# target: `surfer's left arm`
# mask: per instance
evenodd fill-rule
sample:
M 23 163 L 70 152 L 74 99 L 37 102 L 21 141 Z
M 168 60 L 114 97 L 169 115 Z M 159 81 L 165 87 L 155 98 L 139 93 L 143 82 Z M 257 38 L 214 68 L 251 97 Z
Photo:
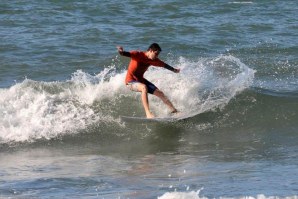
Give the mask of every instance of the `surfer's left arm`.
M 121 46 L 117 46 L 118 52 L 120 55 L 128 57 L 132 57 L 131 56 L 130 52 L 124 51 L 123 47 Z
M 179 73 L 180 71 L 180 69 L 176 68 L 173 67 L 167 64 L 165 64 L 164 68 L 165 68 L 175 73 Z

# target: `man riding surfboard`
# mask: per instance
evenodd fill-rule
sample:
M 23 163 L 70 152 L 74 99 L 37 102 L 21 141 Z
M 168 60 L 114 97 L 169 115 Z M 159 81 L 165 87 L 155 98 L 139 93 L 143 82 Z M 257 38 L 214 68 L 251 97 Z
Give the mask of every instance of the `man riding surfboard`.
M 148 93 L 152 94 L 158 97 L 168 106 L 172 113 L 176 113 L 177 110 L 172 103 L 162 91 L 158 89 L 155 85 L 143 77 L 144 74 L 148 69 L 151 65 L 159 67 L 163 67 L 175 73 L 179 73 L 181 69 L 176 69 L 162 61 L 157 57 L 161 51 L 161 47 L 156 43 L 152 43 L 149 47 L 146 52 L 140 51 L 129 51 L 131 52 L 124 51 L 122 46 L 118 46 L 117 48 L 120 55 L 125 56 L 131 58 L 125 80 L 125 83 L 132 91 L 141 92 L 143 106 L 145 110 L 146 116 L 148 118 L 153 118 L 154 116 L 150 110 L 149 106 L 148 97 Z

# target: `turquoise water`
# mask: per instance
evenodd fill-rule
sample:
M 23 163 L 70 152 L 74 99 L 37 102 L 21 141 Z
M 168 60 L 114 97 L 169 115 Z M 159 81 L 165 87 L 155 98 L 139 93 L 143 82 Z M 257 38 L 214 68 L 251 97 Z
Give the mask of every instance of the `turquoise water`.
M 0 198 L 203 198 L 272 198 L 297 198 L 298 192 L 298 152 L 297 142 L 298 78 L 297 18 L 298 6 L 296 1 L 181 1 L 174 0 L 156 1 L 59 1 L 52 0 L 32 1 L 2 0 L 0 6 Z M 139 94 L 130 92 L 124 85 L 124 77 L 129 60 L 118 55 L 116 46 L 121 45 L 127 50 L 145 50 L 153 42 L 159 43 L 163 50 L 159 57 L 169 64 L 182 70 L 177 74 L 153 66 L 144 76 L 162 89 L 183 114 L 197 115 L 187 120 L 171 123 L 124 123 L 119 120 L 120 115 L 144 116 Z M 154 113 L 161 117 L 169 115 L 168 111 L 158 99 L 150 96 L 150 105 Z

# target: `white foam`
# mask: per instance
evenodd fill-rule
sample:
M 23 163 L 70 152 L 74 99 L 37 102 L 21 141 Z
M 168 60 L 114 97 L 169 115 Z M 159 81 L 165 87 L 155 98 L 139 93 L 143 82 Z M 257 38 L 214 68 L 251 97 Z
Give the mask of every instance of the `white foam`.
M 54 94 L 49 93 L 34 87 L 36 85 L 42 87 L 41 83 L 29 80 L 25 80 L 24 82 L 16 85 L 7 90 L 1 90 L 0 109 L 0 126 L 1 130 L 0 139 L 1 142 L 22 141 L 27 141 L 42 138 L 50 139 L 62 133 L 76 129 L 84 128 L 88 123 L 88 119 L 93 113 L 92 109 L 76 105 L 76 100 L 66 91 Z M 49 86 L 56 83 L 43 83 L 45 85 Z
M 168 192 L 163 195 L 157 198 L 160 199 L 206 199 L 208 198 L 202 197 L 199 196 L 199 191 L 197 192 L 192 191 L 190 192 Z
M 193 191 L 189 192 L 168 192 L 157 198 L 160 199 L 208 199 L 208 197 L 202 196 L 198 196 L 200 195 L 200 191 L 195 192 Z M 267 196 L 263 194 L 260 194 L 256 196 L 246 196 L 228 197 L 218 197 L 221 199 L 297 199 L 298 197 L 297 195 L 284 197 L 274 196 Z
M 93 76 L 84 72 L 80 70 L 74 73 L 72 77 L 71 81 L 75 83 L 75 89 L 72 90 L 72 94 L 76 96 L 82 103 L 91 104 L 95 101 L 100 101 L 106 99 L 110 99 L 114 97 L 120 93 L 126 93 L 129 91 L 125 89 L 124 82 L 125 73 L 116 74 L 113 68 L 106 68 L 101 72 L 97 75 Z
M 225 106 L 238 93 L 249 87 L 252 83 L 254 76 L 254 71 L 244 64 L 238 59 L 232 56 L 220 56 L 215 59 L 200 59 L 196 61 L 190 61 L 180 57 L 177 67 L 182 69 L 180 74 L 174 74 L 170 71 L 150 70 L 147 75 L 150 76 L 151 80 L 171 99 L 176 107 L 182 112 L 189 114 L 198 114 L 215 108 L 216 107 Z M 169 112 L 160 101 L 154 98 L 151 104 L 155 111 L 155 112 L 165 115 Z
M 21 83 L 15 85 L 8 89 L 0 89 L 1 96 L 0 103 L 0 143 L 31 141 L 38 139 L 50 139 L 65 134 L 71 134 L 76 133 L 81 129 L 85 129 L 89 125 L 101 121 L 115 121 L 115 119 L 108 115 L 104 115 L 100 112 L 95 112 L 92 106 L 93 102 L 114 96 L 114 92 L 121 92 L 120 84 L 117 79 L 122 77 L 120 73 L 110 78 L 113 83 L 102 80 L 106 76 L 105 71 L 95 76 L 90 75 L 81 71 L 78 71 L 73 74 L 73 78 L 69 81 L 65 82 L 37 82 L 27 79 Z
M 236 4 L 253 4 L 253 2 L 251 1 L 240 1 L 242 2 L 238 1 L 233 1 L 235 2 L 231 2 L 229 3 Z

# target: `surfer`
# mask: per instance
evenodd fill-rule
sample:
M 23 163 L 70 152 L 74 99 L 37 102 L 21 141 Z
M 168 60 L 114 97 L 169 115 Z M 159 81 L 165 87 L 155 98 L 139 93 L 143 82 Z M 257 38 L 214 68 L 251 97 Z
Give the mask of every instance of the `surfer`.
M 130 90 L 138 92 L 141 92 L 142 103 L 146 113 L 147 118 L 153 118 L 154 116 L 150 110 L 149 106 L 148 97 L 148 93 L 152 94 L 158 97 L 168 106 L 172 113 L 178 113 L 177 109 L 173 106 L 172 102 L 168 99 L 166 95 L 153 84 L 143 77 L 144 73 L 146 72 L 150 65 L 159 67 L 163 67 L 173 72 L 178 73 L 180 72 L 180 69 L 176 69 L 162 61 L 157 57 L 161 51 L 161 47 L 156 43 L 152 43 L 149 47 L 146 52 L 140 51 L 129 51 L 131 52 L 124 51 L 122 46 L 117 46 L 118 51 L 120 55 L 125 56 L 131 58 L 126 76 L 125 83 Z

